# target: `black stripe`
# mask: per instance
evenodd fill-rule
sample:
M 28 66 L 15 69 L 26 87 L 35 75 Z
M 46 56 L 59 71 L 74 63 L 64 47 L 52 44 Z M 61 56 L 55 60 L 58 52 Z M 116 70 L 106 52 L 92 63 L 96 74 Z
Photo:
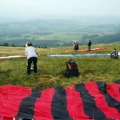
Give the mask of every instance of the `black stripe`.
M 52 111 L 52 115 L 54 119 L 55 120 L 73 120 L 72 117 L 71 119 L 67 110 L 67 105 L 66 96 L 66 92 L 62 87 L 58 87 L 56 88 L 55 89 L 55 93 L 52 100 L 51 111 Z
M 20 105 L 18 113 L 15 118 L 29 119 L 27 120 L 31 119 L 29 120 L 33 119 L 34 115 L 34 105 L 38 97 L 39 99 L 41 95 L 41 91 L 32 90 L 31 95 L 23 99 Z
M 88 91 L 85 87 L 83 83 L 75 85 L 75 88 L 77 92 L 80 92 L 80 94 L 84 107 L 84 111 L 87 116 L 89 116 L 90 119 L 99 120 L 97 119 L 102 120 L 106 120 L 106 117 L 104 113 L 98 108 L 97 107 L 93 96 L 90 95 Z
M 113 107 L 117 109 L 119 113 L 120 111 L 120 102 L 115 99 L 108 93 L 107 92 L 105 96 L 104 94 L 104 96 L 109 107 Z
M 120 111 L 120 102 L 118 101 L 109 94 L 106 90 L 107 85 L 102 84 L 104 83 L 98 82 L 97 84 L 99 89 L 101 93 L 102 95 L 103 93 L 104 98 L 105 98 L 108 105 L 110 107 L 116 108 L 118 111 L 119 113 Z

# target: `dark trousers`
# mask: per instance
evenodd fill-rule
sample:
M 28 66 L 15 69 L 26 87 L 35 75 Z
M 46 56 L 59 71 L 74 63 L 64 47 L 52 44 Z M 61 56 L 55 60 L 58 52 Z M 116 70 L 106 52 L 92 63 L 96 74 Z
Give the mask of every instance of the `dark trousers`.
M 91 49 L 91 46 L 88 46 L 88 51 L 92 50 Z
M 28 59 L 27 74 L 30 74 L 31 72 L 31 65 L 33 61 L 34 69 L 34 73 L 37 73 L 37 57 L 32 57 Z

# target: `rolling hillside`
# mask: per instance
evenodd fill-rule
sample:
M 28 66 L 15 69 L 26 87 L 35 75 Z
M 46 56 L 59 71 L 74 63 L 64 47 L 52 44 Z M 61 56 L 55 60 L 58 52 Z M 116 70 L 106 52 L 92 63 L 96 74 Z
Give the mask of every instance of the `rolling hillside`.
M 29 41 L 29 42 L 33 42 L 35 46 L 42 47 L 46 46 L 49 47 L 69 46 L 72 44 L 72 40 L 74 40 L 78 41 L 80 45 L 86 45 L 89 38 L 90 39 L 93 41 L 93 44 L 99 44 L 116 43 L 114 42 L 119 43 L 120 39 L 120 30 L 119 32 L 120 25 L 116 23 L 111 23 L 107 24 L 106 21 L 103 25 L 103 23 L 96 23 L 96 24 L 84 22 L 79 20 L 69 19 L 71 20 L 51 20 L 47 19 L 49 20 L 37 20 L 29 21 L 25 22 L 25 21 L 9 23 L 1 23 L 0 26 L 0 45 L 7 46 L 24 46 L 25 43 Z

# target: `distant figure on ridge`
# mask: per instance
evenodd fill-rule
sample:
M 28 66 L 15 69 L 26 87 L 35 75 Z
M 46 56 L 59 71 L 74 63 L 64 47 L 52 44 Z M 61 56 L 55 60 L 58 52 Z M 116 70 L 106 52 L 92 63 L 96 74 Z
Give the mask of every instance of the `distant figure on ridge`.
M 110 54 L 111 58 L 117 59 L 118 57 L 118 52 L 115 47 L 114 49 Z
M 28 61 L 27 72 L 28 76 L 31 72 L 31 65 L 33 61 L 34 68 L 33 71 L 34 69 L 34 73 L 37 73 L 37 60 L 38 56 L 35 49 L 32 45 L 32 43 L 28 43 L 27 45 L 29 46 L 25 48 L 25 56 L 26 54 Z
M 73 42 L 74 50 L 75 51 L 77 52 L 78 48 L 79 50 L 79 45 L 77 41 L 75 41 Z
M 88 51 L 92 50 L 91 49 L 91 47 L 92 43 L 90 39 L 88 42 Z

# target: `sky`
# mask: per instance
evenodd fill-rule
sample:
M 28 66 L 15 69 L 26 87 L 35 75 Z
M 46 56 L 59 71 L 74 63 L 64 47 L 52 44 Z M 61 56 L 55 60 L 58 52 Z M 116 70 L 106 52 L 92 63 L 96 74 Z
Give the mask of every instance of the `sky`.
M 120 0 L 0 0 L 0 18 L 9 18 L 28 19 L 32 19 L 41 18 L 45 16 L 61 17 L 65 17 L 84 16 L 120 16 Z

